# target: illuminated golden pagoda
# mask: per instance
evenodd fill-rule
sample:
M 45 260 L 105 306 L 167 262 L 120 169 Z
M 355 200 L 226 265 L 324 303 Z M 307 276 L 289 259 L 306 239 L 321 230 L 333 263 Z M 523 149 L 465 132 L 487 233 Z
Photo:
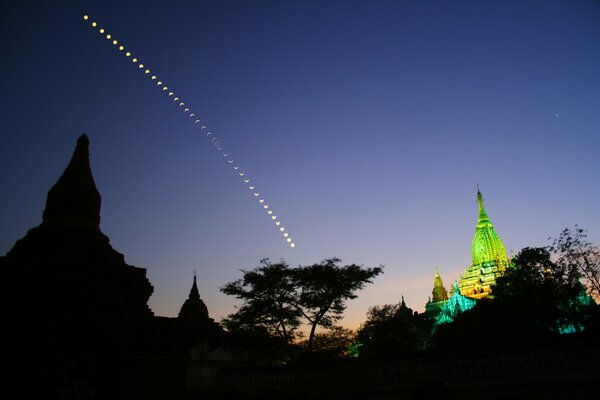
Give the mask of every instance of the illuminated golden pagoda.
M 458 314 L 474 307 L 477 301 L 490 295 L 497 278 L 503 274 L 509 264 L 504 245 L 492 225 L 484 207 L 482 195 L 478 188 L 477 197 L 479 208 L 479 215 L 472 244 L 472 264 L 454 283 L 449 293 L 444 288 L 440 275 L 436 268 L 432 296 L 425 306 L 427 315 L 434 320 L 436 325 L 451 322 Z
M 491 292 L 491 288 L 495 283 L 498 276 L 502 275 L 509 263 L 505 248 L 502 241 L 496 232 L 484 208 L 482 195 L 478 188 L 477 199 L 479 207 L 479 215 L 472 244 L 472 265 L 466 269 L 464 274 L 460 277 L 458 286 L 461 295 L 476 299 L 480 299 L 488 296 Z

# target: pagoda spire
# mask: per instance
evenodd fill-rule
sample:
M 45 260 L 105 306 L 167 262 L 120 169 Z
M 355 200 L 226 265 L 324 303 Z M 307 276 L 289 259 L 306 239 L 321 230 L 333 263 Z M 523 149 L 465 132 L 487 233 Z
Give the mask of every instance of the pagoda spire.
M 97 189 L 93 178 L 89 160 L 89 139 L 84 132 L 79 138 L 71 160 L 61 176 L 48 193 L 45 209 L 43 213 L 43 224 L 53 226 L 72 227 L 99 232 L 101 197 Z
M 477 186 L 477 200 L 479 208 L 479 214 L 478 219 L 477 228 L 492 227 L 493 229 L 493 226 L 490 220 L 484 207 L 484 200 L 479 188 L 479 186 Z
M 491 288 L 495 283 L 496 278 L 502 274 L 508 264 L 508 260 L 505 248 L 503 243 L 490 220 L 484 207 L 484 200 L 478 186 L 477 188 L 477 200 L 479 208 L 479 213 L 472 244 L 472 264 L 460 278 L 459 287 L 461 295 L 478 299 L 488 296 L 491 292 Z
M 196 277 L 196 273 L 194 273 L 193 282 L 192 289 L 191 287 L 190 293 L 188 298 L 191 299 L 195 300 L 199 300 L 200 298 L 199 291 L 197 286 Z
M 473 265 L 479 265 L 492 262 L 499 263 L 507 263 L 506 251 L 501 239 L 495 231 L 494 227 L 489 218 L 483 204 L 483 197 L 478 186 L 477 195 L 477 200 L 479 207 L 479 214 L 472 246 Z
M 448 299 L 448 295 L 446 290 L 443 284 L 438 268 L 436 266 L 436 272 L 434 280 L 434 287 L 432 291 L 432 301 L 436 302 L 439 301 L 443 301 Z
M 198 322 L 203 322 L 207 321 L 209 317 L 207 308 L 200 296 L 196 280 L 196 274 L 194 274 L 193 283 L 188 297 L 183 304 L 178 315 L 179 319 Z

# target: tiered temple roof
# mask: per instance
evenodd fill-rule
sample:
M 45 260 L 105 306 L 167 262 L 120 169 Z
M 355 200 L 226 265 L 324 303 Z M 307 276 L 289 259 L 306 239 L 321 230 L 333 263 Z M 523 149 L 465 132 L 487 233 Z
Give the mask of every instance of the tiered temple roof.
M 473 307 L 477 300 L 491 295 L 492 286 L 496 283 L 496 278 L 503 274 L 509 264 L 508 258 L 503 244 L 488 216 L 483 204 L 483 197 L 478 188 L 477 199 L 479 207 L 479 215 L 472 246 L 472 264 L 458 280 L 454 282 L 449 295 L 444 287 L 439 273 L 436 268 L 432 297 L 425 306 L 427 314 L 436 320 L 436 324 L 452 321 L 457 314 Z
M 479 207 L 479 215 L 472 244 L 472 264 L 460 278 L 458 286 L 462 295 L 473 298 L 478 299 L 488 296 L 491 292 L 491 287 L 496 283 L 496 278 L 504 272 L 509 263 L 505 248 L 487 214 L 483 204 L 483 198 L 479 189 L 477 195 L 477 199 Z

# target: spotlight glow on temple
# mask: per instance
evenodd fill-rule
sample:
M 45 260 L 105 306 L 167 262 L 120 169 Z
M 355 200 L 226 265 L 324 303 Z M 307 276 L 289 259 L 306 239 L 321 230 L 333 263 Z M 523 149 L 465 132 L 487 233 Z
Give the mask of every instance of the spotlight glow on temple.
M 234 162 L 234 158 L 228 158 L 229 153 L 221 153 L 227 162 L 238 176 L 243 177 L 243 181 L 246 185 L 251 179 L 245 178 L 246 172 L 240 170 L 240 166 Z M 211 130 L 206 133 L 207 138 L 212 135 L 211 143 L 220 154 L 224 148 L 219 140 L 214 136 Z M 186 104 L 180 97 L 175 96 L 172 101 L 181 108 L 186 115 L 192 110 L 189 107 L 183 108 Z M 139 69 L 153 81 L 158 79 L 157 75 L 150 75 L 151 72 L 147 65 L 140 63 L 138 66 Z M 259 203 L 267 213 L 267 215 L 272 215 L 269 204 L 262 204 L 266 201 L 262 197 L 259 201 Z M 295 248 L 295 244 L 286 232 L 283 236 L 284 240 L 288 243 L 291 248 Z M 109 40 L 113 39 L 111 43 L 115 46 L 121 42 L 113 38 L 112 34 L 106 33 L 105 37 Z M 139 59 L 133 56 L 132 61 L 136 65 Z M 170 97 L 175 95 L 173 91 L 170 91 L 166 94 Z M 254 191 L 255 185 L 248 186 L 249 191 Z M 133 54 L 129 51 L 125 53 L 125 57 L 129 57 Z M 162 86 L 164 81 L 159 80 L 156 86 Z M 286 230 L 283 226 L 279 228 L 280 234 Z M 125 47 L 122 45 L 118 46 L 119 51 L 123 51 Z M 99 32 L 104 35 L 106 31 L 100 27 Z M 168 90 L 167 86 L 163 86 L 162 90 L 164 93 Z M 83 19 L 89 21 L 89 16 L 84 14 Z M 91 26 L 97 28 L 97 23 L 92 21 Z M 201 119 L 195 119 L 194 124 L 200 123 Z M 207 129 L 207 125 L 202 125 L 201 130 Z M 190 113 L 189 117 L 196 116 L 196 113 Z M 258 197 L 259 193 L 255 191 L 254 196 Z M 279 226 L 281 223 L 277 221 L 276 226 Z M 271 219 L 275 219 L 274 215 Z

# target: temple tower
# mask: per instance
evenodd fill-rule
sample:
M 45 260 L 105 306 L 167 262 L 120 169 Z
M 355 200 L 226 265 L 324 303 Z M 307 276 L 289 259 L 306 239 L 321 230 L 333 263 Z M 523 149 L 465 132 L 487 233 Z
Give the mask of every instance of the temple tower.
M 434 280 L 434 286 L 432 292 L 432 296 L 426 304 L 425 306 L 427 314 L 433 317 L 438 315 L 444 303 L 448 301 L 448 295 L 447 291 L 444 286 L 440 275 L 438 270 L 436 267 L 436 272 Z
M 477 200 L 479 208 L 479 215 L 472 244 L 472 264 L 460 278 L 458 286 L 461 295 L 476 299 L 480 299 L 488 296 L 491 292 L 491 286 L 494 285 L 498 276 L 502 275 L 509 263 L 504 245 L 495 230 L 493 225 L 490 220 L 484 207 L 482 195 L 478 188 L 477 195 Z
M 95 185 L 89 161 L 89 139 L 84 133 L 79 138 L 70 162 L 54 186 L 49 190 L 41 224 L 29 230 L 0 261 L 0 312 L 3 328 L 0 333 L 0 343 L 5 347 L 2 352 L 6 365 L 10 365 L 9 391 L 15 391 L 15 398 L 75 398 L 78 393 L 83 398 L 135 398 L 127 394 L 133 388 L 148 387 L 146 378 L 134 377 L 131 371 L 147 339 L 154 320 L 147 303 L 153 288 L 146 276 L 146 270 L 126 263 L 123 255 L 110 246 L 110 239 L 99 230 L 101 197 Z

